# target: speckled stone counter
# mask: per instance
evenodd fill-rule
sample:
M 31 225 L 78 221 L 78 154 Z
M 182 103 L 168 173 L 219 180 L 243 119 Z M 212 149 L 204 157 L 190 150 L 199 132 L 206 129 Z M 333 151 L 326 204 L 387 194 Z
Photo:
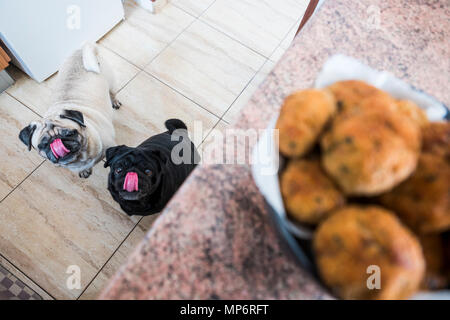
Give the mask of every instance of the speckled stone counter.
M 180 190 L 146 237 L 102 294 L 103 299 L 314 299 L 329 298 L 325 290 L 308 275 L 283 249 L 272 226 L 263 200 L 252 179 L 249 165 L 217 165 L 198 167 Z M 450 82 L 450 6 L 448 1 L 414 0 L 407 1 L 387 0 L 366 0 L 354 1 L 328 0 L 313 17 L 243 111 L 235 126 L 241 128 L 265 128 L 269 120 L 277 114 L 283 98 L 294 90 L 311 87 L 323 63 L 333 54 L 342 53 L 356 58 L 376 69 L 389 71 L 413 85 L 431 94 L 448 105 L 450 101 L 448 86 Z

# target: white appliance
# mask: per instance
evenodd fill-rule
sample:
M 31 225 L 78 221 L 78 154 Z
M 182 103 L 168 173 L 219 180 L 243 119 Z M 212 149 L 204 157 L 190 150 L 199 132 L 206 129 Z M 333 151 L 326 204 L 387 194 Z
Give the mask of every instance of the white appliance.
M 94 42 L 98 40 L 124 18 L 123 4 L 121 0 L 0 0 L 0 40 L 4 43 L 7 50 L 14 63 L 36 81 L 41 82 L 56 72 L 63 61 L 73 51 L 81 47 L 82 43 L 86 41 Z
M 136 3 L 145 9 L 151 12 L 152 13 L 156 13 L 160 11 L 167 3 L 167 0 L 135 0 Z

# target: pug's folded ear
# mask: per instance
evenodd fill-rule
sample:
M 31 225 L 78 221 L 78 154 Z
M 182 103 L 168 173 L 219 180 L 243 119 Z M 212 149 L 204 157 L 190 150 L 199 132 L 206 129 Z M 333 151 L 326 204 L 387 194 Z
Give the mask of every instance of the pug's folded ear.
M 122 155 L 131 149 L 133 149 L 125 145 L 119 145 L 121 146 L 117 146 L 109 148 L 106 151 L 106 161 L 104 165 L 105 168 L 109 167 L 115 160 L 118 157 Z
M 69 110 L 65 109 L 63 114 L 60 115 L 60 118 L 64 119 L 68 119 L 73 121 L 80 125 L 82 127 L 86 127 L 86 125 L 84 123 L 84 118 L 83 114 L 79 111 L 75 110 Z
M 19 139 L 28 147 L 28 151 L 30 151 L 32 146 L 32 137 L 36 129 L 36 125 L 35 124 L 31 124 L 21 130 L 19 134 Z

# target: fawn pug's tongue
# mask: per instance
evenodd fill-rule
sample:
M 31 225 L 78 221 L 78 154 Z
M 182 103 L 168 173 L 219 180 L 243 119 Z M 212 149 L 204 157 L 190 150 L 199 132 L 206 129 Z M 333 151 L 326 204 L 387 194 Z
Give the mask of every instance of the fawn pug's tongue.
M 70 153 L 70 150 L 65 147 L 61 139 L 55 139 L 50 145 L 51 150 L 56 159 L 62 158 L 63 157 Z
M 133 192 L 138 191 L 138 177 L 137 173 L 133 172 L 128 172 L 125 178 L 123 188 L 125 190 L 128 192 Z

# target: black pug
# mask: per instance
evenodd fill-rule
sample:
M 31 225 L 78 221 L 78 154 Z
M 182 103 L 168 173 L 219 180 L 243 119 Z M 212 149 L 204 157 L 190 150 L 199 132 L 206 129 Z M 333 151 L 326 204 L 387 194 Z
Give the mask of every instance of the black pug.
M 200 157 L 194 145 L 189 138 L 186 125 L 179 119 L 171 119 L 164 122 L 168 131 L 151 137 L 135 148 L 123 145 L 110 148 L 106 150 L 106 162 L 103 167 L 111 167 L 108 182 L 108 189 L 114 199 L 128 215 L 140 215 L 145 216 L 160 212 L 165 206 L 199 161 Z

